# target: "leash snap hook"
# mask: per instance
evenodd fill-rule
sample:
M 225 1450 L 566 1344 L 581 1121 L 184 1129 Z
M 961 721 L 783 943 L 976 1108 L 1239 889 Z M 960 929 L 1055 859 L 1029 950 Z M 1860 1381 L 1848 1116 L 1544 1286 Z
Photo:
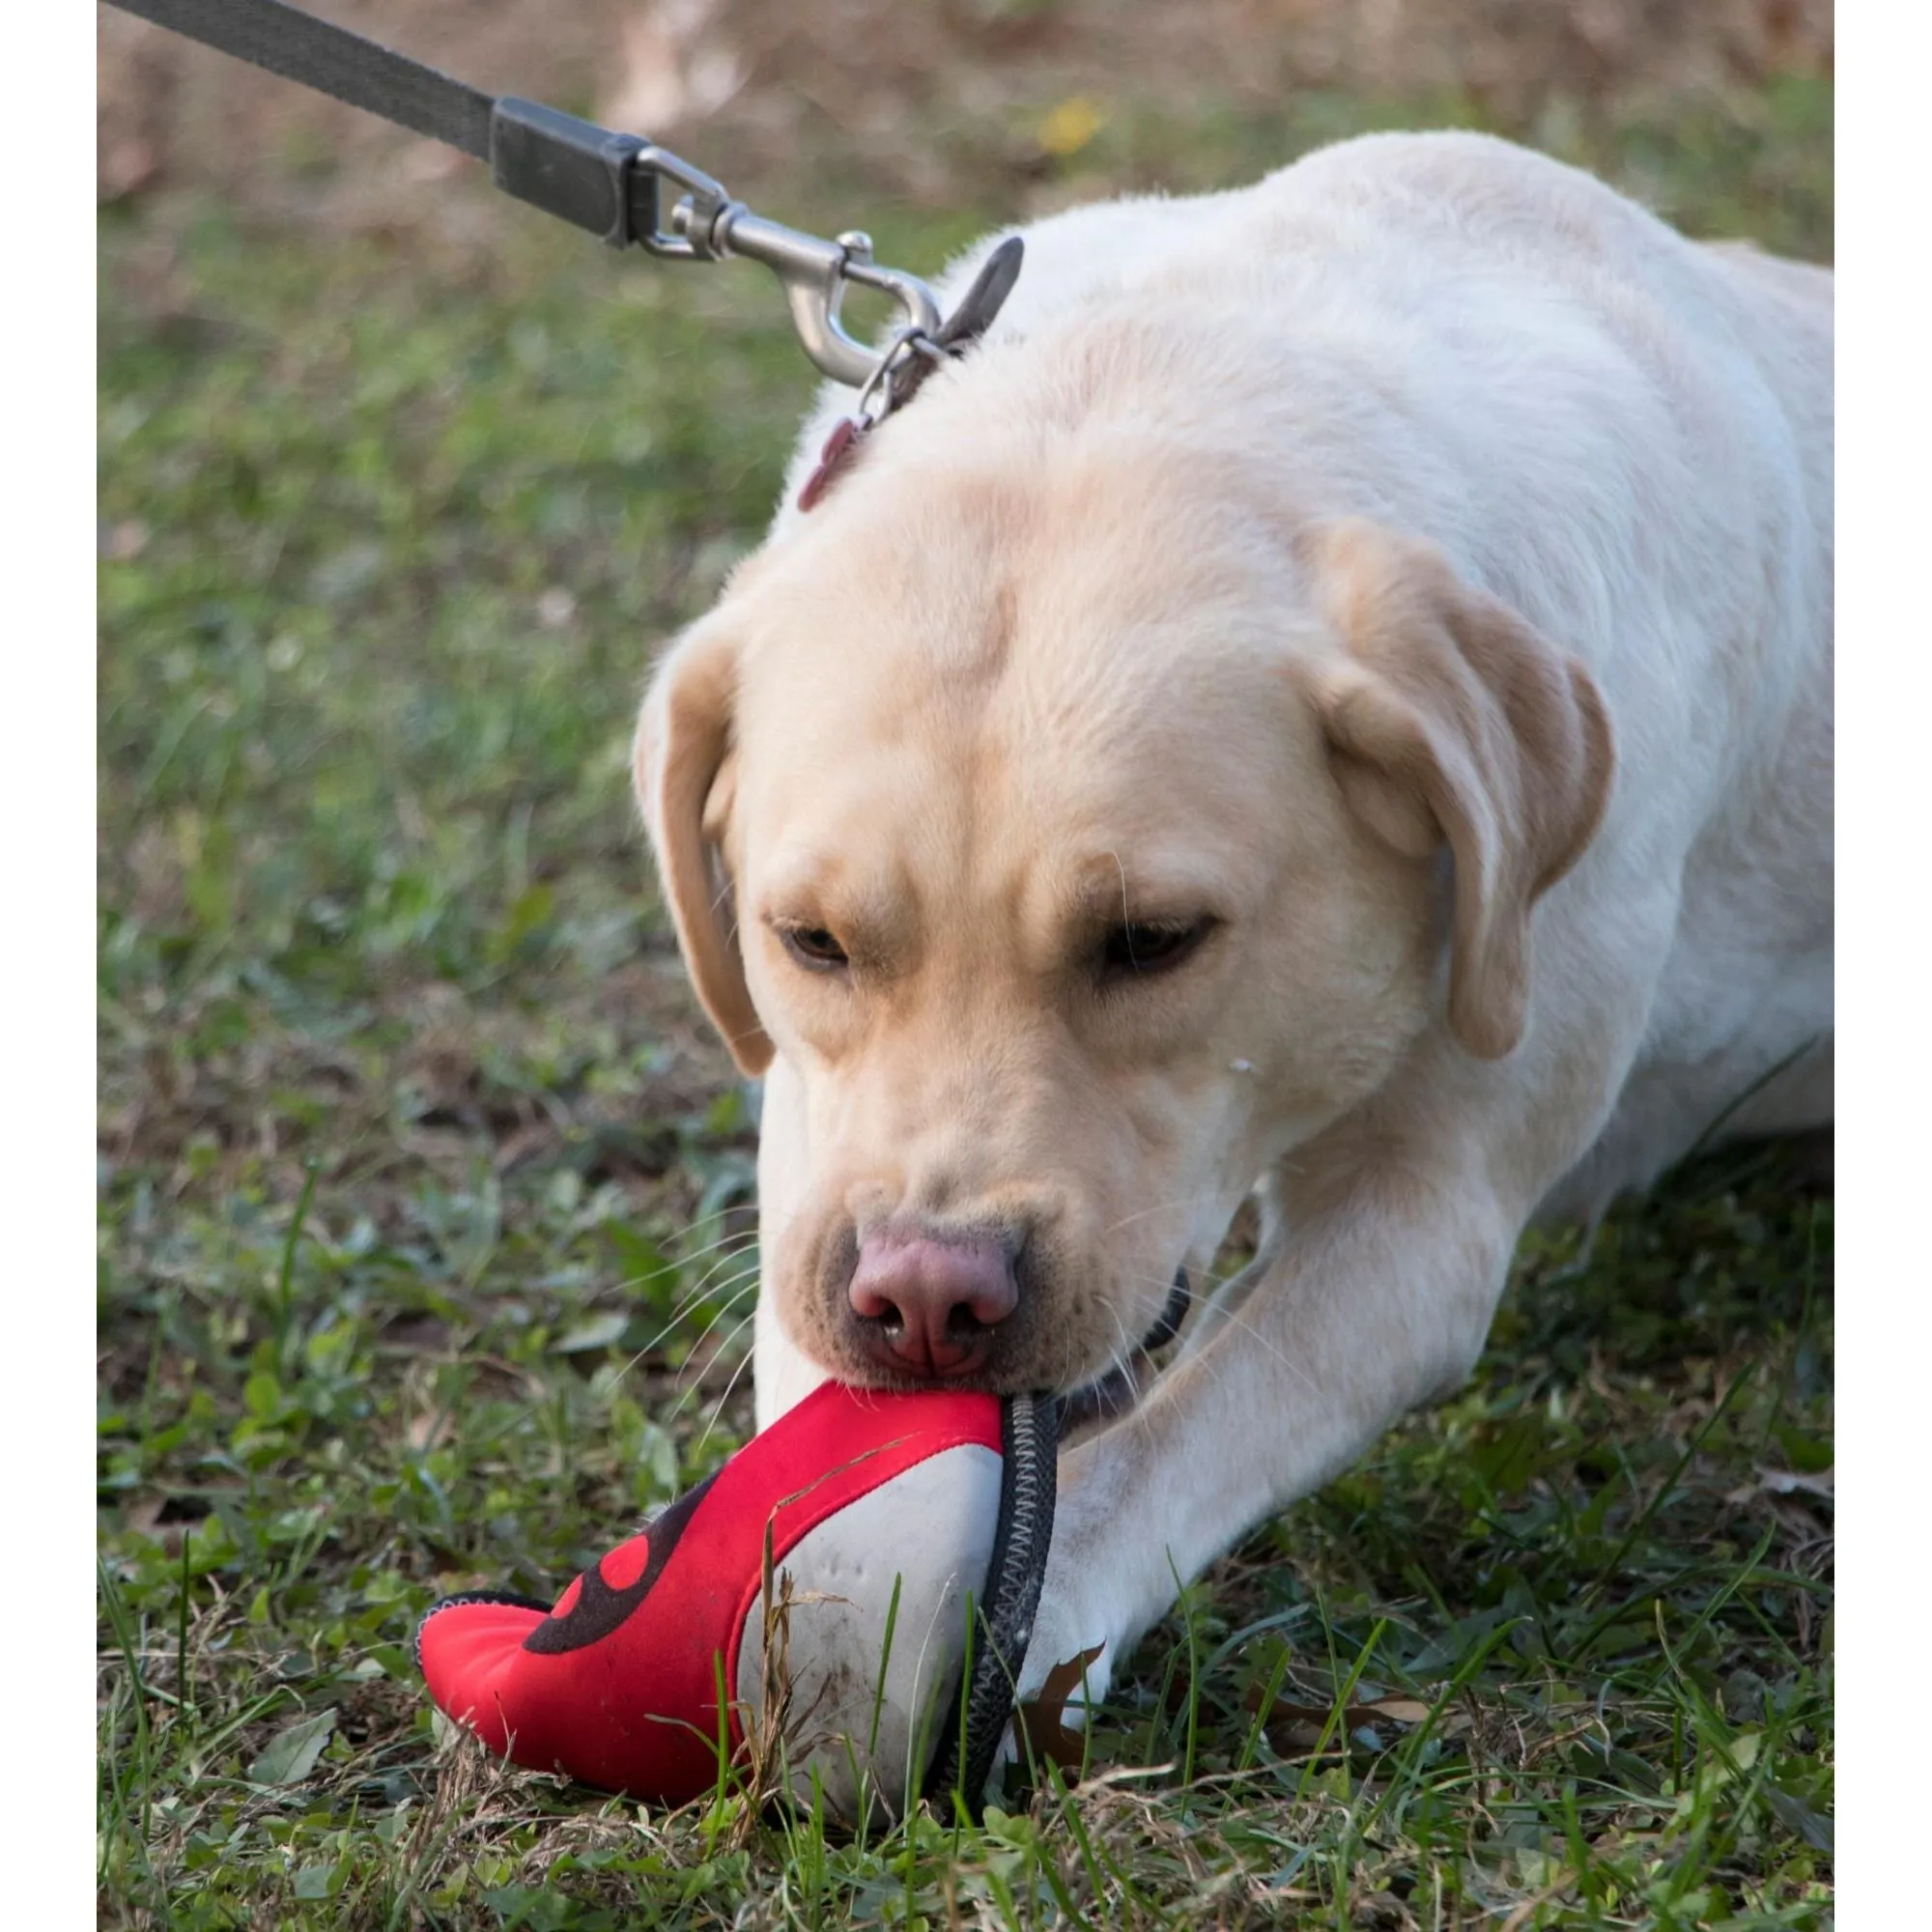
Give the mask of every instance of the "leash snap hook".
M 865 388 L 881 363 L 880 353 L 852 337 L 841 325 L 840 311 L 846 286 L 855 283 L 889 295 L 899 306 L 905 318 L 900 333 L 933 334 L 941 327 L 938 303 L 931 290 L 915 275 L 879 266 L 871 258 L 871 242 L 862 231 L 848 231 L 832 242 L 756 215 L 741 203 L 729 203 L 718 214 L 707 238 L 712 259 L 739 257 L 759 262 L 773 270 L 782 287 L 794 327 L 810 359 L 828 377 L 850 387 Z
M 634 197 L 633 235 L 639 246 L 660 259 L 711 262 L 742 257 L 770 267 L 781 285 L 795 329 L 809 357 L 828 377 L 854 387 L 864 387 L 880 364 L 879 354 L 857 340 L 842 327 L 840 311 L 846 286 L 852 282 L 881 291 L 896 301 L 906 318 L 897 335 L 936 333 L 941 322 L 932 290 L 917 277 L 874 263 L 870 237 L 852 229 L 832 242 L 755 214 L 713 178 L 670 151 L 654 143 L 641 143 L 629 159 L 639 191 Z

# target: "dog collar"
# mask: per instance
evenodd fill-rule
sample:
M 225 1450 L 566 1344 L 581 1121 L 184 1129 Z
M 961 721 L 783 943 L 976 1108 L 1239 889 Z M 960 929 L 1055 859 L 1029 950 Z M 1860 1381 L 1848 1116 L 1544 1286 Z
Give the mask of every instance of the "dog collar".
M 813 509 L 857 457 L 864 439 L 895 411 L 905 406 L 938 366 L 962 357 L 986 331 L 1012 289 L 1022 266 L 1023 242 L 1011 235 L 995 245 L 951 317 L 930 334 L 915 324 L 901 328 L 863 387 L 856 412 L 836 424 L 796 500 L 801 513 Z

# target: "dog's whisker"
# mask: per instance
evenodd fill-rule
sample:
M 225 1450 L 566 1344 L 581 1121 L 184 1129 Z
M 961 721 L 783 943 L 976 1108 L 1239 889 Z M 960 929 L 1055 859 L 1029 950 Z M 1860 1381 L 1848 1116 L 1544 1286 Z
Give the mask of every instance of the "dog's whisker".
M 733 1249 L 716 1258 L 696 1286 L 694 1293 L 700 1297 L 705 1293 L 707 1285 L 714 1280 L 721 1271 L 734 1271 L 748 1260 L 748 1249 Z M 749 1263 L 755 1270 L 761 1264 L 761 1258 L 753 1257 Z
M 645 1348 L 644 1353 L 660 1345 L 703 1302 L 747 1278 L 743 1272 L 728 1275 L 724 1284 L 717 1286 L 710 1285 L 718 1269 L 714 1266 L 696 1287 L 680 1296 L 672 1308 L 664 1326 Z M 749 1271 L 751 1278 L 756 1278 L 758 1270 L 755 1266 Z
M 755 1319 L 754 1310 L 733 1323 L 719 1340 L 704 1362 L 693 1371 L 690 1379 L 669 1411 L 669 1418 L 676 1418 L 703 1385 L 706 1376 Z M 714 1323 L 698 1338 L 700 1342 L 708 1338 L 718 1324 Z
M 748 1295 L 755 1293 L 758 1280 L 758 1271 L 753 1267 L 740 1270 L 725 1276 L 704 1298 L 718 1302 L 718 1306 L 693 1339 L 693 1347 L 702 1342 L 725 1313 Z
M 711 1284 L 722 1270 L 732 1269 L 750 1255 L 755 1253 L 755 1244 L 749 1242 L 719 1251 L 703 1273 L 681 1299 L 687 1303 L 693 1303 L 703 1298 Z
M 1218 1197 L 1218 1192 L 1210 1187 L 1201 1189 L 1188 1196 L 1157 1204 L 1126 1215 L 1109 1224 L 1100 1231 L 1102 1237 L 1130 1225 L 1136 1221 L 1183 1208 L 1190 1208 L 1213 1203 Z
M 726 1232 L 714 1240 L 691 1247 L 680 1247 L 674 1258 L 678 1265 L 687 1266 L 720 1249 L 754 1242 L 757 1237 L 756 1229 L 741 1229 Z M 700 1222 L 695 1223 L 672 1237 L 674 1242 L 683 1242 L 708 1223 L 722 1219 L 723 1215 L 711 1215 Z
M 1223 1327 L 1241 1330 L 1312 1392 L 1320 1393 L 1320 1384 L 1304 1366 L 1289 1356 L 1267 1336 L 1263 1333 L 1243 1308 L 1223 1311 L 1216 1318 Z M 1135 1395 L 1132 1413 L 1141 1407 L 1140 1351 L 1134 1348 L 1126 1359 L 1117 1357 L 1107 1376 L 1124 1373 Z M 1226 1353 L 1196 1355 L 1192 1360 L 1203 1365 L 1201 1372 L 1211 1384 L 1221 1380 L 1227 1364 Z M 1264 1247 L 1254 1259 L 1219 1282 L 1206 1285 L 1204 1298 L 1259 1263 L 1272 1259 Z M 1156 1290 L 1172 1286 L 1151 1276 L 1127 1277 L 1131 1281 Z M 1125 1332 L 1118 1311 L 1108 1308 L 1117 1328 Z
M 714 1406 L 704 1430 L 693 1452 L 694 1460 L 702 1454 L 745 1368 L 754 1360 L 754 1352 L 748 1350 L 732 1371 L 724 1389 Z M 755 1317 L 748 1315 L 718 1347 L 717 1354 L 723 1354 L 732 1342 Z M 673 1417 L 681 1410 L 684 1403 L 701 1385 L 702 1374 L 672 1411 Z
M 1107 1313 L 1119 1335 L 1118 1345 L 1108 1350 L 1106 1365 L 1098 1376 L 1088 1380 L 1071 1394 L 1076 1427 L 1090 1420 L 1114 1421 L 1126 1409 L 1137 1406 L 1143 1389 L 1137 1365 L 1142 1350 L 1116 1309 L 1107 1303 Z
M 1223 1327 L 1239 1329 L 1255 1344 L 1263 1349 L 1313 1393 L 1321 1393 L 1321 1385 L 1305 1367 L 1283 1352 L 1255 1323 L 1243 1308 L 1234 1308 L 1220 1317 Z M 1212 1369 L 1222 1366 L 1209 1355 L 1202 1354 L 1192 1358 L 1197 1362 L 1208 1362 Z
M 755 1293 L 757 1276 L 753 1270 L 750 1275 L 730 1278 L 717 1293 L 724 1296 L 717 1311 L 693 1340 L 693 1349 L 700 1345 L 721 1320 L 742 1302 L 746 1294 Z M 632 1355 L 621 1373 L 627 1375 L 658 1350 L 680 1326 L 682 1316 L 675 1315 L 663 1328 Z
M 744 1230 L 724 1235 L 717 1240 L 677 1253 L 672 1259 L 672 1264 L 679 1273 L 688 1270 L 695 1263 L 711 1256 L 721 1256 L 725 1264 L 756 1243 L 756 1230 Z M 705 1283 L 719 1264 L 715 1263 L 694 1288 L 688 1289 L 679 1297 L 680 1305 L 690 1305 L 702 1298 Z M 616 1286 L 620 1290 L 637 1286 L 650 1277 L 636 1275 L 621 1280 Z M 700 1221 L 685 1232 L 695 1232 Z M 681 1237 L 673 1236 L 673 1243 Z M 707 1221 L 719 1217 L 704 1217 Z
M 729 1247 L 727 1255 L 742 1252 L 745 1246 L 754 1242 L 756 1236 L 747 1236 L 729 1237 L 675 1258 L 671 1264 L 671 1272 L 681 1272 L 696 1261 L 727 1247 L 727 1241 L 736 1243 Z M 628 1292 L 659 1277 L 651 1274 L 640 1273 L 620 1278 L 611 1285 L 617 1292 Z
M 698 1261 L 705 1262 L 704 1272 L 696 1276 L 696 1286 L 700 1293 L 703 1285 L 720 1266 L 730 1266 L 756 1249 L 755 1239 L 730 1243 L 717 1243 L 680 1261 L 680 1270 L 690 1280 L 690 1271 Z

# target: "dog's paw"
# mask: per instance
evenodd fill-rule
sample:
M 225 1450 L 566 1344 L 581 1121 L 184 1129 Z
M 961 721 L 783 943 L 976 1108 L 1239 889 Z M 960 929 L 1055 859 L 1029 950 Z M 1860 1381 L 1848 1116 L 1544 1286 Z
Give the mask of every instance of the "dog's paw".
M 994 1760 L 985 1798 L 996 1801 L 1007 1788 L 1009 1767 L 1022 1765 L 1029 1784 L 1040 1778 L 1048 1763 L 1075 1772 L 1086 1759 L 1085 1734 L 1092 1713 L 1098 1708 L 1110 1684 L 1116 1646 L 1100 1635 L 1083 1643 L 1078 1633 L 1089 1628 L 1092 1618 L 1077 1611 L 1055 1612 L 1045 1593 L 1018 1681 L 1014 1712 Z
M 1039 1601 L 1016 1688 L 1016 1717 L 1004 1744 L 995 1777 L 1014 1759 L 1078 1764 L 1090 1715 L 1104 1699 L 1128 1635 L 1129 1602 L 1119 1586 L 1123 1556 L 1119 1517 L 1098 1494 L 1093 1445 L 1083 1444 L 1061 1458 L 1062 1494 Z
M 1098 1705 L 1109 1688 L 1117 1658 L 1118 1643 L 1102 1608 L 1054 1595 L 1051 1565 L 1017 1686 L 1017 1702 L 1022 1705 L 1049 1701 L 1065 1708 L 1068 1723 L 1083 1722 L 1086 1708 Z
M 1148 1484 L 1141 1437 L 1132 1431 L 1106 1430 L 1061 1452 L 1055 1527 L 1040 1596 L 1016 1685 L 1016 1717 L 1004 1742 L 991 1789 L 1001 1788 L 1005 1766 L 1019 1758 L 1037 1776 L 1047 1761 L 1076 1767 L 1086 1754 L 1084 1733 L 1137 1637 L 1162 1613 L 1173 1594 L 1168 1527 L 1146 1500 L 1160 1490 Z
M 1080 1540 L 1066 1538 L 1065 1521 L 1058 1528 L 1026 1654 L 1017 1681 L 1014 1715 L 1000 1745 L 983 1798 L 995 1802 L 1009 1789 L 1008 1768 L 1019 1764 L 1028 1786 L 1044 1776 L 1047 1765 L 1057 1765 L 1065 1772 L 1077 1772 L 1087 1757 L 1085 1731 L 1108 1690 L 1121 1644 L 1104 1602 L 1091 1590 L 1092 1577 L 1073 1552 Z

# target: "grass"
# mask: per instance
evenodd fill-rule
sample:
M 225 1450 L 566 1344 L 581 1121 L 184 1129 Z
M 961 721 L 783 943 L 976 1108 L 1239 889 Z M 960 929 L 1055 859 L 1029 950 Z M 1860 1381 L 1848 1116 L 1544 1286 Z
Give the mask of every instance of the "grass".
M 745 1435 L 753 1104 L 694 1015 L 631 817 L 626 744 L 650 645 L 704 604 L 761 526 L 809 382 L 770 292 L 749 273 L 672 276 L 501 209 L 499 253 L 453 262 L 395 239 L 274 234 L 179 199 L 109 213 L 101 239 L 99 1912 L 109 1925 L 554 1927 L 908 1925 L 1825 1926 L 1832 1911 L 1832 1206 L 1774 1149 L 1706 1162 L 1581 1243 L 1528 1244 L 1479 1374 L 1196 1583 L 1121 1675 L 1087 1769 L 971 1829 L 930 1816 L 861 1843 L 726 1795 L 668 1817 L 503 1770 L 432 1724 L 408 1647 L 431 1598 L 469 1584 L 550 1591 Z M 1651 119 L 1562 118 L 1528 131 L 1631 185 L 1695 232 L 1742 231 L 1830 257 L 1831 93 L 1796 85 Z M 1321 136 L 1469 109 L 1318 97 L 1271 118 L 1119 111 L 1063 170 L 1065 193 L 1162 177 L 1182 187 L 1238 179 Z M 884 259 L 927 267 L 1006 208 L 939 219 L 887 207 L 873 224 Z M 841 225 L 836 183 L 779 203 L 791 218 Z

